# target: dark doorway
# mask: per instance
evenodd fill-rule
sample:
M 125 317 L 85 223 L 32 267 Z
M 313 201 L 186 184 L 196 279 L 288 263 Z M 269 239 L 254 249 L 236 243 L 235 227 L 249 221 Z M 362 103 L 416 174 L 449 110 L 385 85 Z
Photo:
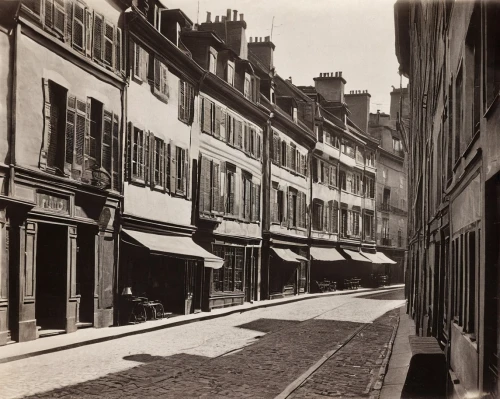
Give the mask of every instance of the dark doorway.
M 84 226 L 78 226 L 77 245 L 76 282 L 76 293 L 80 296 L 79 301 L 79 307 L 77 325 L 78 328 L 92 326 L 94 323 L 94 290 L 95 282 L 94 278 L 95 272 L 95 244 L 96 232 L 95 228 Z
M 38 225 L 37 244 L 36 267 L 36 293 L 35 314 L 37 325 L 41 329 L 56 329 L 61 330 L 65 329 L 66 319 L 67 289 L 67 250 L 68 230 L 67 226 L 39 223 Z

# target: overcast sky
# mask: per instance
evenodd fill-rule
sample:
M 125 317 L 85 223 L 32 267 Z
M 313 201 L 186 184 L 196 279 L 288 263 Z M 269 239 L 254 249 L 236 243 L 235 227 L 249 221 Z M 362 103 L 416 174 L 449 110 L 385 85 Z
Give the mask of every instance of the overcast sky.
M 244 14 L 244 18 L 247 23 L 247 39 L 257 36 L 262 37 L 271 35 L 272 20 L 274 15 L 274 27 L 271 39 L 275 45 L 274 62 L 277 73 L 286 79 L 291 75 L 294 85 L 314 85 L 313 77 L 318 77 L 320 72 L 331 72 L 342 71 L 347 82 L 345 92 L 352 90 L 368 90 L 371 95 L 371 112 L 382 111 L 389 113 L 391 85 L 399 87 L 400 82 L 394 47 L 394 22 L 393 5 L 395 0 L 203 0 L 199 0 L 199 18 L 198 16 L 198 0 L 162 0 L 167 8 L 181 8 L 195 23 L 198 18 L 200 23 L 206 20 L 207 11 L 211 12 L 213 22 L 216 15 L 225 15 L 228 8 Z

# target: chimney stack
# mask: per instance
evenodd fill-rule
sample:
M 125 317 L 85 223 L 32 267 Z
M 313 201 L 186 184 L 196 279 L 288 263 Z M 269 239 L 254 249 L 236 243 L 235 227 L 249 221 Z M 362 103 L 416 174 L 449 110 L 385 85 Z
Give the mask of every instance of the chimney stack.
M 344 103 L 344 86 L 346 82 L 341 76 L 339 72 L 327 72 L 325 73 L 320 73 L 318 78 L 314 78 L 316 91 L 324 97 L 327 101 L 341 104 Z
M 370 99 L 371 97 L 368 90 L 354 90 L 352 93 L 345 96 L 345 101 L 350 112 L 351 113 L 350 118 L 358 127 L 366 133 L 368 129 L 368 124 L 370 116 Z
M 207 12 L 207 16 L 206 23 L 210 23 L 212 22 L 211 19 L 211 12 Z

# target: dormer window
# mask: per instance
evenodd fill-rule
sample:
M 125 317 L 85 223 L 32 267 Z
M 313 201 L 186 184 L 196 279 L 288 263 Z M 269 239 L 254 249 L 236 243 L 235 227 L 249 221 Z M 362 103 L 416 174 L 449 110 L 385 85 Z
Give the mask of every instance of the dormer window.
M 217 56 L 217 51 L 211 47 L 210 46 L 209 57 L 209 72 L 215 74 L 216 74 Z
M 296 124 L 297 122 L 297 108 L 295 107 L 293 107 L 292 112 L 293 120 Z
M 276 104 L 275 94 L 274 89 L 272 86 L 270 89 L 270 100 L 272 104 Z
M 251 100 L 251 96 L 252 92 L 251 87 L 251 78 L 249 74 L 245 73 L 244 88 L 244 96 L 249 99 Z
M 228 60 L 227 62 L 226 73 L 226 81 L 232 86 L 234 86 L 234 75 L 235 77 L 234 70 L 235 72 L 234 62 Z

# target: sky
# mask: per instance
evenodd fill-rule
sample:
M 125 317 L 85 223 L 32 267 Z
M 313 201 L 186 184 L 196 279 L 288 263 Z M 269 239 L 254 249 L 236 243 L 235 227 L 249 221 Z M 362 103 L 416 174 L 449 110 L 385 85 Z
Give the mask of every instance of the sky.
M 313 77 L 318 77 L 320 73 L 342 71 L 346 81 L 345 94 L 352 90 L 367 90 L 371 95 L 370 112 L 389 112 L 391 86 L 399 87 L 400 80 L 395 52 L 393 0 L 198 0 L 163 0 L 163 4 L 169 8 L 181 8 L 193 22 L 205 22 L 209 10 L 214 21 L 216 16 L 226 15 L 226 10 L 230 8 L 244 14 L 244 18 L 247 23 L 246 38 L 271 36 L 272 25 L 272 41 L 276 47 L 274 54 L 274 63 L 277 73 L 284 78 L 292 77 L 292 82 L 296 85 L 314 85 Z

